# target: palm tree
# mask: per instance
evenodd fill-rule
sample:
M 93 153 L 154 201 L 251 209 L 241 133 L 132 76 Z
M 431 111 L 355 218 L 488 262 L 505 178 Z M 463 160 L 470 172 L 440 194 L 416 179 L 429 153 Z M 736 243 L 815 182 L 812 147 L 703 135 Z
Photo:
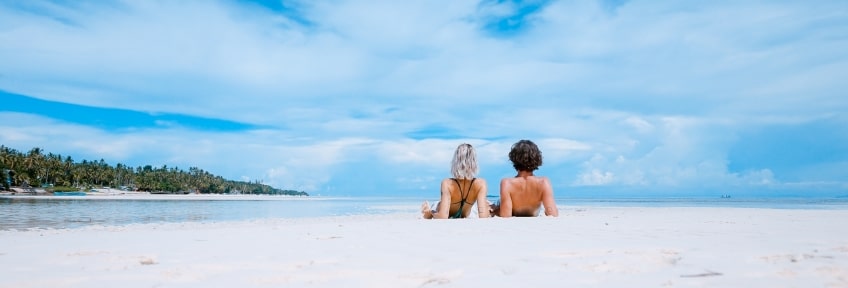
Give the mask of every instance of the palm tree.
M 42 166 L 43 160 L 42 149 L 37 147 L 31 149 L 27 155 L 24 162 L 25 172 L 27 173 L 28 181 L 32 184 L 36 185 L 40 185 L 40 175 L 38 175 L 38 168 Z M 36 179 L 31 179 L 34 177 Z
M 77 175 L 75 175 L 74 170 L 74 164 L 73 160 L 71 156 L 67 156 L 62 165 L 63 165 L 62 168 L 64 172 L 65 178 L 65 183 L 63 183 L 64 186 L 68 186 L 75 185 L 75 181 L 74 180 Z
M 54 154 L 52 153 L 48 153 L 44 160 L 43 166 L 40 170 L 44 172 L 43 173 L 46 184 L 55 184 L 56 180 L 60 173 L 57 172 L 61 170 L 61 155 Z M 50 181 L 52 176 L 54 181 Z

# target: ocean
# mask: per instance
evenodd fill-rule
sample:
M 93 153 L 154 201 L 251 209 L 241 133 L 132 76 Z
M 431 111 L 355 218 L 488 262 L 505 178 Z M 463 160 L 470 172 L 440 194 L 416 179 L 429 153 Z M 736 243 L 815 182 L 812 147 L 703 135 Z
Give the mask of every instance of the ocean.
M 105 226 L 170 222 L 207 222 L 238 221 L 271 218 L 292 218 L 401 213 L 417 213 L 423 200 L 418 198 L 366 197 L 297 197 L 275 196 L 232 196 L 185 195 L 181 196 L 114 196 L 110 197 L 94 196 L 34 196 L 30 197 L 0 196 L 0 230 L 53 229 L 76 228 L 97 225 Z M 556 200 L 559 210 L 578 209 L 593 207 L 735 207 L 781 209 L 848 209 L 848 198 L 774 198 L 561 198 Z

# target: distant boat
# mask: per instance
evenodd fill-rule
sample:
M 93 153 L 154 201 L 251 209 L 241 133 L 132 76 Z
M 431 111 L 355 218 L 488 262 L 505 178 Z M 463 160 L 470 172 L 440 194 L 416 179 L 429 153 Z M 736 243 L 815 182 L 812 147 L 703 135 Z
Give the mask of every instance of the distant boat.
M 731 198 L 731 195 L 727 194 L 723 194 L 722 196 L 721 194 L 721 198 Z
M 53 195 L 56 196 L 84 196 L 88 195 L 84 192 L 78 191 L 75 191 L 71 192 L 53 192 Z

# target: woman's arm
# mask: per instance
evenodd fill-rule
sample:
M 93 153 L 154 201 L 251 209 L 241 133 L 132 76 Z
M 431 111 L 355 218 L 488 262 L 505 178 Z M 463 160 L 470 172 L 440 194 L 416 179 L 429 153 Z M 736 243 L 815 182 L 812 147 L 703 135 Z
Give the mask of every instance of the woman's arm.
M 487 218 L 491 217 L 490 212 L 490 208 L 487 199 L 486 200 L 487 194 L 487 185 L 484 179 L 478 177 L 477 181 L 481 184 L 479 184 L 480 189 L 479 189 L 477 197 L 478 217 L 481 218 Z
M 502 179 L 500 183 L 500 200 L 499 217 L 512 217 L 512 203 L 509 188 L 509 184 L 507 183 L 507 179 Z

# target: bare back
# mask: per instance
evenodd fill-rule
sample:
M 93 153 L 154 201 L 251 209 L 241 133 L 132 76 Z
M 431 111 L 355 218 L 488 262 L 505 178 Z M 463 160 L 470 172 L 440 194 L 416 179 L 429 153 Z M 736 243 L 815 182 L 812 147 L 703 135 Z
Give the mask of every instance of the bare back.
M 558 211 L 555 204 L 552 187 L 548 178 L 544 177 L 534 176 L 532 174 L 510 178 L 503 178 L 500 184 L 500 193 L 501 201 L 499 211 L 500 217 L 521 216 L 535 216 L 543 204 L 545 208 L 545 215 L 552 216 L 558 216 Z
M 488 213 L 489 209 L 486 200 L 487 187 L 485 179 L 477 178 L 473 180 L 467 179 L 459 179 L 447 178 L 442 181 L 441 186 L 441 198 L 434 218 L 466 218 L 471 212 L 472 206 L 477 203 L 480 217 L 489 217 Z

